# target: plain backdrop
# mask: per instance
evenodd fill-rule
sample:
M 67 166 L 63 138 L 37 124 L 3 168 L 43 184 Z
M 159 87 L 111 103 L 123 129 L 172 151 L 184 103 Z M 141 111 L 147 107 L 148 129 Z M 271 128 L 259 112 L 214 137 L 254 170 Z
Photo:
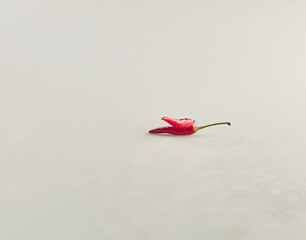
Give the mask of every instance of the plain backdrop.
M 254 1 L 232 0 L 187 0 L 181 1 L 95 0 L 81 1 L 63 0 L 43 1 L 1 0 L 0 5 L 0 240 L 190 240 L 271 240 L 304 240 L 306 236 L 306 93 L 306 2 L 302 0 L 260 0 Z M 204 129 L 191 136 L 157 136 L 146 133 L 150 129 L 166 125 L 160 119 L 164 116 L 179 118 L 191 117 L 199 125 L 222 121 L 232 121 L 232 127 L 222 126 Z

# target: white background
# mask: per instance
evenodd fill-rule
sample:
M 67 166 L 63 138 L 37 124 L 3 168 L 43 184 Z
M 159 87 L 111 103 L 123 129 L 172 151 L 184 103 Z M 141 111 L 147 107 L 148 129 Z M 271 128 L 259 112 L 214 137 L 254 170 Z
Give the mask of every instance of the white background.
M 217 1 L 135 1 L 77 1 L 1 0 L 0 5 L 0 240 L 124 240 L 203 240 L 306 239 L 306 113 L 306 2 L 301 0 Z M 166 124 L 159 120 L 164 116 L 179 118 L 190 117 L 199 125 L 222 121 L 232 121 L 232 127 L 220 126 L 202 130 L 191 136 L 163 136 L 149 135 L 146 131 Z

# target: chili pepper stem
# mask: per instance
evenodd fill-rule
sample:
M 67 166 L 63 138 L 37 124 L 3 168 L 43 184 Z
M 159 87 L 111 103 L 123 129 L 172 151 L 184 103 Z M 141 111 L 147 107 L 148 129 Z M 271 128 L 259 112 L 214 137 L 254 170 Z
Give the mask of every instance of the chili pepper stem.
M 231 123 L 229 122 L 219 122 L 221 123 L 216 123 L 203 126 L 197 127 L 198 126 L 194 126 L 194 128 L 195 132 L 196 132 L 201 129 L 217 125 L 221 125 L 225 124 L 231 126 Z

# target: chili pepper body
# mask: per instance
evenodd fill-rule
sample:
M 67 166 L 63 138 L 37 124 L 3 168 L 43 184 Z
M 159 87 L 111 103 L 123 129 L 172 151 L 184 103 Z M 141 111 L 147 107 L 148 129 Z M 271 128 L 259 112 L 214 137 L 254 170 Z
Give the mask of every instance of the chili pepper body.
M 163 117 L 162 120 L 166 121 L 168 123 L 173 126 L 167 127 L 163 127 L 154 129 L 149 131 L 149 133 L 155 134 L 158 133 L 167 133 L 175 135 L 190 135 L 195 133 L 195 130 L 193 124 L 193 120 L 188 118 L 179 119 L 175 119 L 167 117 Z
M 150 130 L 149 133 L 155 134 L 162 133 L 166 133 L 176 135 L 189 135 L 193 134 L 199 130 L 200 129 L 205 128 L 211 126 L 223 124 L 232 125 L 228 122 L 225 122 L 212 124 L 200 127 L 194 126 L 194 122 L 193 120 L 188 118 L 178 119 L 171 118 L 167 117 L 163 117 L 162 120 L 166 121 L 168 123 L 173 126 L 165 127 L 163 127 Z

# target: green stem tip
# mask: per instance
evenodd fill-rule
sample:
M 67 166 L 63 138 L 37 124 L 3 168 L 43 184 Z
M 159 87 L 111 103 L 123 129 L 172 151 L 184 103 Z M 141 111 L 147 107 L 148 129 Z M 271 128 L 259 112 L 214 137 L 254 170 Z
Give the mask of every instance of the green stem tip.
M 219 122 L 221 123 L 216 123 L 203 126 L 197 127 L 198 126 L 194 126 L 194 128 L 195 132 L 196 132 L 201 129 L 213 126 L 220 125 L 224 125 L 225 124 L 231 126 L 231 123 L 229 122 Z

